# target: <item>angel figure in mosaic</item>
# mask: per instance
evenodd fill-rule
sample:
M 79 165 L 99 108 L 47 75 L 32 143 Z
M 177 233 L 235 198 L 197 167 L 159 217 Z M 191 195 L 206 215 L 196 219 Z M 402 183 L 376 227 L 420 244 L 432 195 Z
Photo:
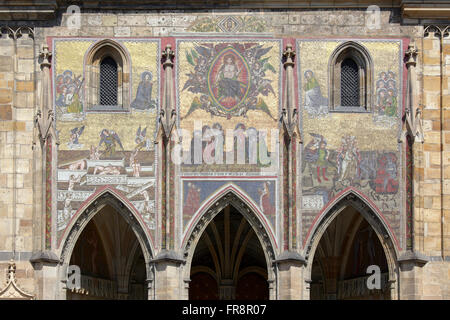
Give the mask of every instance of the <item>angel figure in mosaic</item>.
M 260 195 L 260 206 L 263 212 L 266 216 L 273 216 L 275 213 L 275 207 L 272 205 L 271 200 L 271 195 L 269 187 L 270 186 L 270 182 L 264 182 L 262 188 L 257 190 Z
M 106 129 L 103 129 L 100 134 L 100 142 L 98 146 L 99 147 L 103 144 L 105 144 L 105 149 L 103 153 L 103 154 L 107 154 L 111 156 L 115 153 L 116 149 L 116 144 L 118 144 L 121 148 L 123 152 L 124 150 L 123 146 L 118 135 L 115 131 Z

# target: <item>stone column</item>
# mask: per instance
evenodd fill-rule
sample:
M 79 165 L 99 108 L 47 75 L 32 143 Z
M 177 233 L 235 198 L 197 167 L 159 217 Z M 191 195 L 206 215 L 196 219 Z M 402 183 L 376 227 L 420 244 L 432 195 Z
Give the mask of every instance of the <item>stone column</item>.
M 162 53 L 163 67 L 165 71 L 164 76 L 164 90 L 158 123 L 158 131 L 156 140 L 158 153 L 159 176 L 161 183 L 160 193 L 161 205 L 161 229 L 160 233 L 161 247 L 164 250 L 173 250 L 175 246 L 175 186 L 174 182 L 176 169 L 171 157 L 172 150 L 177 139 L 176 116 L 176 111 L 173 97 L 174 93 L 173 86 L 173 60 L 175 55 L 169 43 L 166 48 Z
M 233 279 L 222 279 L 220 284 L 219 285 L 219 299 L 222 300 L 234 300 L 236 297 L 235 293 L 236 289 Z
M 49 50 L 48 46 L 44 42 L 39 55 L 39 60 L 41 72 L 40 83 L 40 91 L 38 95 L 37 108 L 34 119 L 35 130 L 33 140 L 33 146 L 35 158 L 35 171 L 41 171 L 36 173 L 34 181 L 35 197 L 36 201 L 35 212 L 34 218 L 38 227 L 34 230 L 36 240 L 34 244 L 34 253 L 30 261 L 35 269 L 36 277 L 36 282 L 38 285 L 39 297 L 42 299 L 55 299 L 58 291 L 57 285 L 58 281 L 58 266 L 59 260 L 56 255 L 52 250 L 52 218 L 52 205 L 46 202 L 47 195 L 51 197 L 52 191 L 49 183 L 47 186 L 48 173 L 52 176 L 53 171 L 46 171 L 48 164 L 52 170 L 53 155 L 56 148 L 50 141 L 52 136 L 56 142 L 56 136 L 53 128 L 54 122 L 51 90 L 50 61 L 52 54 Z
M 38 252 L 33 255 L 30 260 L 33 266 L 35 275 L 35 280 L 38 284 L 37 286 L 36 295 L 39 300 L 51 300 L 64 298 L 59 296 L 60 291 L 59 289 L 61 277 L 58 273 L 58 266 L 59 260 L 55 253 L 48 251 L 43 252 Z
M 294 187 L 296 184 L 295 177 L 296 179 L 296 156 L 293 135 L 293 128 L 295 124 L 293 120 L 294 116 L 294 85 L 293 70 L 295 53 L 292 49 L 292 45 L 287 43 L 282 59 L 285 70 L 285 79 L 284 102 L 280 122 L 281 120 L 282 130 L 280 136 L 280 153 L 281 157 L 282 193 L 283 194 L 282 201 L 283 215 L 282 219 L 283 231 L 283 250 L 289 251 L 296 248 L 296 241 L 295 236 L 297 228 L 296 208 L 294 204 L 296 197 L 296 191 Z
M 303 292 L 304 272 L 306 265 L 305 259 L 299 254 L 295 252 L 288 252 L 286 251 L 278 257 L 278 258 L 275 262 L 277 270 L 278 300 L 299 300 L 303 299 Z
M 0 155 L 0 261 L 6 262 L 12 258 L 17 268 L 17 281 L 27 292 L 35 292 L 35 284 L 31 275 L 33 271 L 28 259 L 31 257 L 33 249 L 33 218 L 34 196 L 33 181 L 34 176 L 32 144 L 33 138 L 33 116 L 35 104 L 35 64 L 34 41 L 34 29 L 25 26 L 12 28 L 1 25 L 0 30 Z M 0 267 L 0 272 L 4 276 L 3 267 Z M 0 264 L 6 267 L 5 263 Z M 0 277 L 0 281 L 5 278 Z
M 182 283 L 182 264 L 186 263 L 183 258 L 179 256 L 173 251 L 162 251 L 156 258 L 150 261 L 150 263 L 155 272 L 154 291 L 155 292 L 154 297 L 155 300 L 171 300 L 182 299 L 183 294 Z
M 399 273 L 399 300 L 415 300 L 422 299 L 423 295 L 423 266 L 428 262 L 425 256 L 415 253 L 409 252 L 403 256 L 398 259 L 399 264 L 400 268 Z

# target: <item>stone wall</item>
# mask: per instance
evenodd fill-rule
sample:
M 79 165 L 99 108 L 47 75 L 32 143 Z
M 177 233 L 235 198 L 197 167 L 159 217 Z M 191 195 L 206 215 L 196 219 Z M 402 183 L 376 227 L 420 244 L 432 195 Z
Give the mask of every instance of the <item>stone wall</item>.
M 416 102 L 422 106 L 425 143 L 414 145 L 414 238 L 415 250 L 438 260 L 450 255 L 450 230 L 447 225 L 450 218 L 450 148 L 450 108 L 449 104 L 450 42 L 447 38 L 435 37 L 431 31 L 427 37 L 423 37 L 423 26 L 401 24 L 401 9 L 382 9 L 379 29 L 368 29 L 365 9 L 329 9 L 268 10 L 212 10 L 104 11 L 100 14 L 94 9 L 82 9 L 79 29 L 66 27 L 72 16 L 62 11 L 52 20 L 27 24 L 35 26 L 36 37 L 30 37 L 25 29 L 20 32 L 3 29 L 0 38 L 0 282 L 3 283 L 7 262 L 16 250 L 18 283 L 28 292 L 36 292 L 33 268 L 28 261 L 33 251 L 42 249 L 43 229 L 41 225 L 43 190 L 43 183 L 39 165 L 40 158 L 32 151 L 33 141 L 39 141 L 32 122 L 40 102 L 41 83 L 37 52 L 48 37 L 113 38 L 170 37 L 198 36 L 202 38 L 228 36 L 235 38 L 242 36 L 258 36 L 280 38 L 334 38 L 368 38 L 391 39 L 410 38 L 414 40 L 419 51 L 415 88 Z M 431 261 L 414 276 L 421 281 L 421 288 L 413 298 L 449 298 L 450 271 L 448 262 Z M 174 279 L 180 277 L 176 268 L 170 265 L 166 271 L 168 277 L 155 282 L 158 287 L 170 286 L 156 294 L 157 298 L 167 298 L 181 295 L 182 290 Z M 294 287 L 300 291 L 302 287 L 285 278 L 280 285 L 292 291 Z M 288 291 L 285 298 L 307 296 Z M 10 25 L 22 25 L 20 21 L 11 21 Z
M 23 288 L 33 293 L 33 270 L 28 261 L 33 250 L 33 220 L 34 204 L 33 193 L 34 187 L 33 166 L 34 160 L 32 146 L 34 136 L 33 119 L 35 112 L 35 66 L 34 37 L 33 30 L 22 28 L 10 30 L 5 28 L 2 32 L 0 40 L 0 134 L 0 174 L 1 178 L 0 189 L 0 260 L 6 262 L 13 257 L 19 260 L 17 277 L 24 279 Z M 1 263 L 0 273 L 3 280 L 8 265 Z

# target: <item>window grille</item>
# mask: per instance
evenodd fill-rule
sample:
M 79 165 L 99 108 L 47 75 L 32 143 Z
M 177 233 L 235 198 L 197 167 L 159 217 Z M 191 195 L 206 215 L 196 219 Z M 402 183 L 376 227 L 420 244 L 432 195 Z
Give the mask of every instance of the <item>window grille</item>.
M 341 106 L 351 107 L 360 106 L 360 90 L 359 77 L 358 66 L 353 59 L 345 59 L 341 65 Z
M 101 61 L 100 68 L 100 105 L 107 106 L 114 106 L 118 104 L 117 100 L 118 90 L 118 69 L 117 64 L 114 59 L 110 57 L 106 57 Z

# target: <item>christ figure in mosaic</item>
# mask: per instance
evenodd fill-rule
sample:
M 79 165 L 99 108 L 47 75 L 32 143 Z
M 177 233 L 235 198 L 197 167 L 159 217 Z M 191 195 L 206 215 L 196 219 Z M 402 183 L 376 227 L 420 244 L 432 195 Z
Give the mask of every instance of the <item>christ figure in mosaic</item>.
M 234 98 L 239 100 L 241 95 L 241 81 L 237 80 L 241 71 L 236 64 L 235 57 L 231 54 L 227 54 L 229 55 L 225 55 L 223 60 L 224 62 L 218 73 L 216 78 L 216 82 L 218 86 L 219 92 L 219 100 L 229 97 Z

